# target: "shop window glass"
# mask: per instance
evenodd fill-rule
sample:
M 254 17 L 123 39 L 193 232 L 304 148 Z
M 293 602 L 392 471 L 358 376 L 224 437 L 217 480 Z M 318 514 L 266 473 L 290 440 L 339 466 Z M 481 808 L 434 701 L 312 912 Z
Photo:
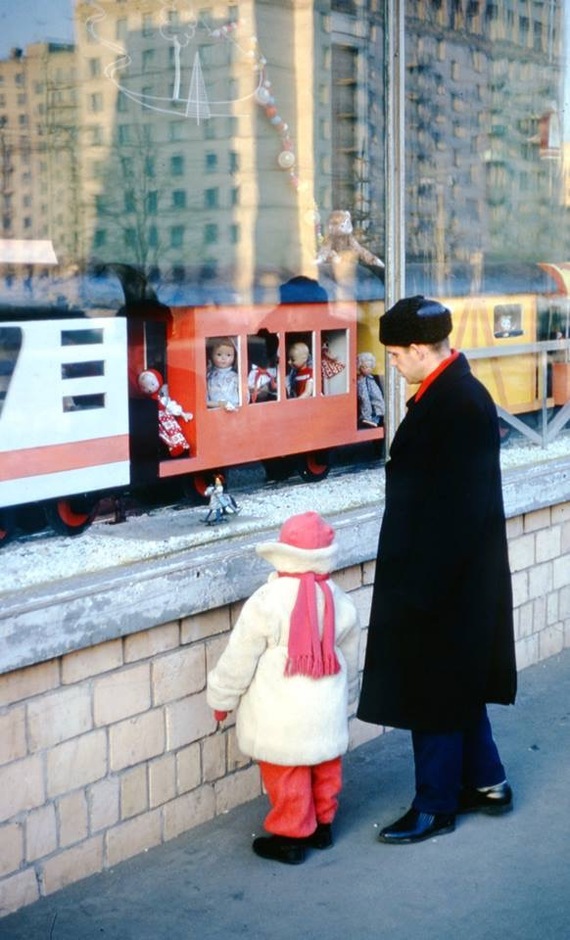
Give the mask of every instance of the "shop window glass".
M 297 341 L 309 350 L 311 408 L 332 395 L 341 409 L 350 393 L 350 421 L 356 410 L 356 354 L 371 353 L 378 381 L 384 380 L 384 352 L 378 341 L 378 318 L 384 310 L 386 190 L 383 165 L 386 136 L 384 77 L 385 8 L 392 17 L 396 5 L 350 0 L 292 5 L 255 0 L 247 17 L 238 6 L 167 4 L 162 13 L 134 0 L 105 4 L 96 18 L 91 5 L 72 2 L 73 13 L 34 32 L 23 23 L 21 41 L 0 50 L 3 108 L 0 118 L 0 239 L 18 244 L 49 243 L 58 264 L 34 263 L 31 277 L 23 263 L 0 267 L 0 304 L 64 297 L 69 309 L 80 300 L 89 316 L 97 307 L 90 280 L 74 293 L 61 291 L 62 272 L 119 271 L 128 298 L 156 299 L 167 309 L 283 309 L 277 408 L 295 412 L 290 347 Z M 451 306 L 456 326 L 451 340 L 467 353 L 512 431 L 544 444 L 567 432 L 565 378 L 569 372 L 569 171 L 566 3 L 409 2 L 405 4 L 404 136 L 405 292 L 433 295 Z M 321 293 L 288 309 L 286 286 L 299 276 L 313 281 Z M 258 331 L 247 324 L 242 334 L 242 389 L 253 364 L 249 344 Z M 325 377 L 325 337 L 329 352 L 345 368 Z M 306 310 L 314 302 L 324 307 L 326 321 Z M 29 106 L 23 99 L 27 88 L 37 96 Z
M 540 19 L 530 20 L 528 3 L 467 4 L 464 26 L 444 29 L 445 58 L 433 59 L 425 40 L 430 5 L 407 4 L 406 33 L 406 293 L 436 296 L 453 311 L 452 343 L 466 352 L 474 372 L 488 388 L 499 410 L 504 440 L 510 447 L 531 442 L 545 446 L 570 433 L 569 387 L 562 378 L 570 360 L 565 319 L 568 315 L 570 243 L 568 225 L 568 127 L 564 105 L 569 92 L 567 33 L 563 24 L 563 4 L 550 5 Z

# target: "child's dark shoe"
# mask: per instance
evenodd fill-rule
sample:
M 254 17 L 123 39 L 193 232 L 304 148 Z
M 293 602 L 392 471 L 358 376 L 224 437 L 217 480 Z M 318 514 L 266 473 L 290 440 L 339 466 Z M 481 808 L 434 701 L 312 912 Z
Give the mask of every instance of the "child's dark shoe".
M 318 823 L 315 832 L 309 836 L 304 838 L 303 842 L 307 847 L 319 849 L 320 850 L 333 846 L 332 827 L 330 823 Z
M 252 844 L 253 851 L 259 856 L 263 858 L 278 861 L 287 864 L 293 865 L 302 863 L 305 859 L 305 840 L 289 837 L 277 835 L 257 837 Z

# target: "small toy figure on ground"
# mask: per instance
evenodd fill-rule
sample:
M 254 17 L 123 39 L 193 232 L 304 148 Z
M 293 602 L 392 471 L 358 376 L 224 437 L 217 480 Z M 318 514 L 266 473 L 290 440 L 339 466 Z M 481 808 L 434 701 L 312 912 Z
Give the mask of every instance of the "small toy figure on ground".
M 146 369 L 139 374 L 137 381 L 139 389 L 143 394 L 156 401 L 158 405 L 158 435 L 171 457 L 190 456 L 190 446 L 181 429 L 179 418 L 188 423 L 193 417 L 192 413 L 184 411 L 181 405 L 169 396 L 168 387 L 163 381 L 162 375 L 156 369 Z
M 238 514 L 241 510 L 234 497 L 225 492 L 223 482 L 221 476 L 216 476 L 213 483 L 205 489 L 205 495 L 209 497 L 209 509 L 207 515 L 202 521 L 208 525 L 214 525 L 228 520 L 224 517 Z
M 310 397 L 313 393 L 313 370 L 311 357 L 309 348 L 305 342 L 295 342 L 288 348 L 288 357 L 289 371 L 287 377 L 287 389 L 288 397 L 295 398 L 305 398 Z
M 374 373 L 376 362 L 375 356 L 369 352 L 363 352 L 357 355 L 357 388 L 358 410 L 358 427 L 378 427 L 384 424 L 385 402 L 378 377 Z
M 333 845 L 332 827 L 342 785 L 342 756 L 348 747 L 348 705 L 357 695 L 358 675 L 359 622 L 355 603 L 330 579 L 337 555 L 334 531 L 315 511 L 290 517 L 282 526 L 278 541 L 258 544 L 255 551 L 275 567 L 267 582 L 246 601 L 225 649 L 215 668 L 208 674 L 207 699 L 218 721 L 223 721 L 231 711 L 236 711 L 236 735 L 241 752 L 257 760 L 271 807 L 264 824 L 270 835 L 256 837 L 251 848 L 260 857 L 289 864 L 304 862 L 307 848 L 324 849 Z
M 239 378 L 236 368 L 236 347 L 231 337 L 218 337 L 212 341 L 209 350 L 209 361 L 206 375 L 207 385 L 207 408 L 222 408 L 226 411 L 235 411 L 239 406 Z

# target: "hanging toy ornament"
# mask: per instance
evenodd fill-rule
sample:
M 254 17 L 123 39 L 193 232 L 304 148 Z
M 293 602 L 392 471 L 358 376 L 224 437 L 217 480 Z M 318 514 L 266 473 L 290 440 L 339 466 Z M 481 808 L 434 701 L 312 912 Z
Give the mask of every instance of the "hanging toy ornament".
M 261 86 L 256 90 L 255 95 L 256 102 L 260 105 L 264 107 L 270 103 L 272 99 L 269 91 L 267 87 Z
M 292 189 L 299 194 L 309 192 L 308 182 L 301 182 L 296 169 L 297 158 L 289 126 L 279 113 L 278 105 L 272 90 L 272 84 L 267 74 L 267 59 L 260 53 L 257 36 L 251 36 L 250 41 L 250 49 L 242 51 L 252 64 L 252 69 L 256 77 L 256 88 L 254 92 L 254 100 L 263 111 L 267 120 L 279 136 L 280 148 L 277 155 L 277 164 L 287 175 Z M 210 32 L 214 38 L 238 43 L 233 34 L 240 24 L 238 20 Z M 313 201 L 315 239 L 318 247 L 322 239 L 322 235 L 317 205 Z
M 258 51 L 258 42 L 256 37 L 252 37 L 251 44 L 250 56 L 254 61 L 254 72 L 261 73 L 261 81 L 255 93 L 255 101 L 264 111 L 266 117 L 271 125 L 279 134 L 282 148 L 278 154 L 277 161 L 279 167 L 288 172 L 290 182 L 294 189 L 299 189 L 299 179 L 293 171 L 296 161 L 293 144 L 289 131 L 289 126 L 283 119 L 278 110 L 277 103 L 272 91 L 272 85 L 266 73 L 267 59 Z
M 289 169 L 293 167 L 295 163 L 295 157 L 294 153 L 290 150 L 283 150 L 278 156 L 277 160 L 279 165 L 282 169 Z

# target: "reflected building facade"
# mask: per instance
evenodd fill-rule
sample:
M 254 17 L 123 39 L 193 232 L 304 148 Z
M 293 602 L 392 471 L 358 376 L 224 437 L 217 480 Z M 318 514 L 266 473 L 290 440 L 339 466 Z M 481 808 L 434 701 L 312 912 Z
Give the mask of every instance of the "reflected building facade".
M 414 286 L 443 294 L 480 292 L 487 269 L 494 291 L 512 288 L 508 268 L 568 255 L 566 215 L 562 193 L 562 161 L 559 125 L 562 109 L 563 50 L 562 39 L 563 3 L 530 3 L 508 0 L 498 3 L 464 2 L 407 2 L 406 136 L 407 262 L 423 272 Z
M 136 267 L 155 285 L 168 286 L 168 299 L 251 301 L 277 297 L 278 285 L 297 273 L 320 279 L 334 298 L 336 275 L 317 261 L 331 211 L 349 211 L 358 243 L 378 257 L 384 257 L 385 184 L 384 149 L 386 133 L 384 110 L 384 12 L 388 7 L 377 0 L 293 0 L 285 5 L 263 0 L 194 6 L 174 0 L 166 5 L 149 0 L 81 0 L 74 5 L 74 43 L 33 43 L 0 62 L 0 168 L 2 239 L 50 239 L 61 266 L 78 269 L 119 263 Z M 449 294 L 481 291 L 492 273 L 569 255 L 562 127 L 564 61 L 562 0 L 486 3 L 475 0 L 408 0 L 406 6 L 405 115 L 407 290 Z M 360 264 L 352 287 L 357 297 L 383 297 L 383 284 Z
M 70 44 L 51 42 L 30 44 L 25 51 L 14 47 L 8 59 L 0 62 L 0 197 L 2 201 L 0 237 L 4 239 L 51 239 L 58 255 L 70 262 L 82 260 L 80 209 L 82 201 L 82 182 L 79 171 L 79 113 L 75 47 Z

